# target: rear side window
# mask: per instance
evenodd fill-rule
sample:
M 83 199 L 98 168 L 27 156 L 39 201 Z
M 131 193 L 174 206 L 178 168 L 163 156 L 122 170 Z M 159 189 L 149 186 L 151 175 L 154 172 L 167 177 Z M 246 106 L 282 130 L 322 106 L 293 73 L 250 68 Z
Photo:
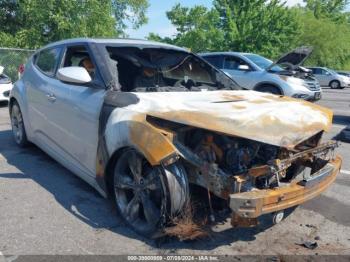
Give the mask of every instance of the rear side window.
M 220 69 L 224 68 L 223 67 L 223 63 L 222 58 L 221 56 L 207 56 L 203 57 L 204 59 L 214 66 Z
M 312 69 L 313 73 L 314 74 L 322 74 L 322 69 L 318 68 L 314 68 Z
M 47 49 L 40 52 L 36 58 L 36 66 L 45 74 L 49 76 L 53 76 L 54 74 L 59 60 L 61 48 L 50 48 L 52 49 Z

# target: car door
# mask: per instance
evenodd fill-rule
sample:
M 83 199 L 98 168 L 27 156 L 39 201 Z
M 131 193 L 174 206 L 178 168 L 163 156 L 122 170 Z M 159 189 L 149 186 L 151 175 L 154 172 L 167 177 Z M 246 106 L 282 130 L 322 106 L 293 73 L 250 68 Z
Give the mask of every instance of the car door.
M 28 103 L 28 117 L 32 132 L 33 137 L 33 141 L 38 143 L 45 148 L 51 144 L 50 139 L 50 135 L 48 129 L 50 119 L 47 114 L 52 104 L 52 101 L 50 95 L 52 92 L 52 81 L 58 65 L 62 48 L 59 46 L 56 47 L 48 48 L 37 53 L 32 59 L 32 66 L 29 66 L 23 80 L 25 85 Z
M 95 63 L 86 45 L 74 45 L 64 47 L 64 54 L 61 62 L 60 67 L 83 66 L 80 61 L 89 58 L 96 71 L 92 77 L 92 82 L 87 84 L 74 84 L 60 81 L 56 78 L 52 84 L 52 95 L 55 100 L 51 105 L 48 114 L 50 118 L 50 123 L 49 132 L 55 144 L 55 150 L 59 155 L 60 158 L 65 160 L 76 169 L 78 167 L 77 173 L 84 176 L 95 176 L 96 166 L 96 158 L 98 139 L 99 116 L 102 105 L 105 92 Z
M 255 76 L 256 72 L 252 66 L 248 63 L 242 59 L 236 56 L 230 55 L 226 55 L 228 56 L 224 56 L 224 58 L 223 71 L 227 73 L 232 76 L 235 81 L 241 86 L 249 89 L 253 89 L 255 85 Z
M 329 73 L 325 70 L 321 68 L 313 68 L 313 73 L 315 77 L 316 77 L 319 82 L 321 86 L 328 86 L 329 82 L 330 82 L 329 79 Z

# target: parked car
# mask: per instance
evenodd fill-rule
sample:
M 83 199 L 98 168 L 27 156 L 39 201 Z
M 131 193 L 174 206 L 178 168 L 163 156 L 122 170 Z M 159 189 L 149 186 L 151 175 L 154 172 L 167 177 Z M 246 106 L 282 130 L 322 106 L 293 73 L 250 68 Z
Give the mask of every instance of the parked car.
M 3 73 L 4 71 L 4 67 L 0 66 L 0 102 L 3 101 L 8 101 L 9 99 L 9 95 L 12 88 L 12 84 L 11 80 L 8 76 Z
M 350 78 L 339 74 L 333 70 L 330 69 L 325 67 L 309 67 L 313 74 L 319 82 L 321 86 L 328 86 L 333 89 L 342 89 L 346 87 L 350 87 Z
M 337 71 L 337 72 L 339 75 L 347 77 L 349 79 L 345 82 L 349 82 L 350 84 L 350 73 L 349 72 Z M 350 85 L 346 86 L 349 87 L 350 87 Z
M 205 59 L 213 65 L 222 70 L 233 78 L 240 85 L 248 89 L 293 97 L 313 101 L 321 99 L 322 93 L 320 86 L 317 80 L 311 76 L 309 71 L 301 67 L 302 64 L 311 53 L 311 49 L 307 48 L 299 48 L 283 56 L 274 63 L 268 59 L 256 54 L 233 52 L 225 52 L 203 53 L 199 55 Z
M 150 236 L 169 227 L 174 218 L 182 216 L 186 211 L 192 196 L 192 186 L 203 189 L 207 198 L 203 203 L 215 201 L 219 205 L 210 205 L 209 212 L 216 212 L 220 208 L 231 209 L 232 225 L 252 223 L 263 214 L 273 213 L 276 224 L 283 218 L 283 210 L 300 204 L 317 196 L 335 180 L 341 166 L 341 158 L 333 153 L 337 145 L 334 141 L 320 143 L 323 132 L 331 128 L 333 114 L 330 110 L 301 100 L 241 89 L 233 80 L 198 56 L 184 49 L 174 46 L 150 41 L 119 39 L 73 39 L 53 43 L 35 52 L 26 65 L 22 76 L 15 84 L 11 94 L 9 108 L 14 139 L 19 146 L 25 146 L 29 141 L 38 146 L 63 165 L 91 185 L 104 197 L 111 196 L 122 218 L 138 233 Z
M 337 74 L 345 76 L 350 77 L 350 72 L 338 71 L 337 70 Z

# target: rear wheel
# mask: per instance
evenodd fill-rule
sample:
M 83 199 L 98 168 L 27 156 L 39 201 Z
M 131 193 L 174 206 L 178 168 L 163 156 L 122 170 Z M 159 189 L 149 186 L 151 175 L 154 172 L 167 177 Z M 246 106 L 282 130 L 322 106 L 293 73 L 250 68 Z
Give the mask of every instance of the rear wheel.
M 281 91 L 277 87 L 270 85 L 266 85 L 264 86 L 263 86 L 257 89 L 257 91 L 261 92 L 274 94 L 277 95 L 282 95 Z
M 20 108 L 17 102 L 14 102 L 11 108 L 10 114 L 12 130 L 15 141 L 20 147 L 24 147 L 29 144 L 28 143 L 28 142 L 24 125 L 23 118 Z
M 333 89 L 337 89 L 341 88 L 340 82 L 336 80 L 334 80 L 330 82 L 329 86 Z
M 161 230 L 166 223 L 169 215 L 175 215 L 181 212 L 188 200 L 188 184 L 186 175 L 184 169 L 177 164 L 173 164 L 168 168 L 164 168 L 159 166 L 155 167 L 151 166 L 145 158 L 138 152 L 134 149 L 127 149 L 118 159 L 114 167 L 114 194 L 117 208 L 124 221 L 136 232 L 147 237 L 151 237 L 156 233 Z

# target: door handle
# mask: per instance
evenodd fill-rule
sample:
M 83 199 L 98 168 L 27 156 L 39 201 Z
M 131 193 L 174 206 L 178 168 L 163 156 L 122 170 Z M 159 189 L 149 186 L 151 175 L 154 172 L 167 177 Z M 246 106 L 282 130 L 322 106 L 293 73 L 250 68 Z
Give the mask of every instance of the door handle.
M 46 96 L 49 101 L 51 102 L 55 102 L 56 100 L 56 98 L 54 94 L 47 94 Z

